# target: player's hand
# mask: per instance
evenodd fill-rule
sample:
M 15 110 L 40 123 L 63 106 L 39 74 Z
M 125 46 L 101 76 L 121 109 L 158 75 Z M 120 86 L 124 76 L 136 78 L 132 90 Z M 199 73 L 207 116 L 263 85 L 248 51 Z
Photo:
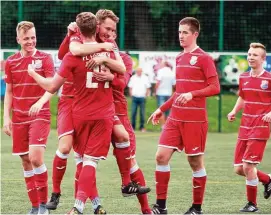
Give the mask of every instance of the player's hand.
M 193 97 L 192 93 L 188 92 L 190 93 L 183 93 L 178 96 L 175 102 L 177 105 L 185 105 L 187 102 L 191 101 Z
M 262 120 L 269 123 L 271 122 L 271 112 L 268 113 L 262 117 Z
M 72 22 L 68 25 L 67 29 L 67 33 L 69 37 L 70 36 L 75 33 L 78 32 L 78 27 L 76 23 L 77 22 Z
M 8 135 L 9 136 L 11 136 L 12 132 L 12 123 L 10 117 L 4 117 L 3 125 L 3 129 L 4 133 Z
M 227 118 L 229 122 L 233 122 L 236 118 L 235 119 L 236 112 L 235 111 L 231 111 L 227 116 Z
M 28 64 L 28 73 L 32 78 L 35 73 L 35 65 L 32 61 L 32 64 Z
M 34 116 L 38 115 L 43 106 L 43 104 L 41 104 L 38 100 L 36 103 L 32 105 L 29 111 L 28 115 L 30 116 Z
M 148 119 L 147 121 L 147 125 L 151 119 L 153 125 L 158 125 L 160 121 L 159 120 L 162 116 L 163 113 L 159 107 Z
M 95 72 L 94 70 L 93 74 L 93 78 L 94 77 L 99 81 L 112 81 L 114 79 L 114 75 L 111 73 L 109 68 L 105 66 L 103 67 L 102 68 L 101 72 Z
M 115 49 L 115 45 L 113 43 L 107 42 L 103 42 L 105 43 L 101 43 L 103 49 L 107 51 L 113 51 Z
M 86 62 L 86 67 L 89 69 L 93 69 L 93 68 L 102 64 L 105 62 L 105 57 L 97 57 L 99 56 L 95 57 L 90 60 Z

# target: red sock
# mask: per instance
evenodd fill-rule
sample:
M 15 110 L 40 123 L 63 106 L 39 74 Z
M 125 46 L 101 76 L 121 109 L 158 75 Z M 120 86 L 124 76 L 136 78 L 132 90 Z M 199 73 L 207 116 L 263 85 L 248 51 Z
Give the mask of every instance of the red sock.
M 257 170 L 257 176 L 260 182 L 264 183 L 265 184 L 269 183 L 270 179 L 271 180 L 269 175 L 259 170 Z
M 114 154 L 116 158 L 120 174 L 121 174 L 122 181 L 122 185 L 127 185 L 131 182 L 130 175 L 130 159 L 126 159 L 130 157 L 130 151 L 129 147 L 125 147 L 127 148 L 114 148 Z
M 76 194 L 78 190 L 78 183 L 80 174 L 82 170 L 83 164 L 83 162 L 81 162 L 77 164 L 76 167 L 75 179 L 74 184 L 74 196 L 76 199 Z
M 193 177 L 192 184 L 193 182 L 193 204 L 202 204 L 204 196 L 204 195 L 206 184 L 207 177 L 205 176 L 201 177 Z
M 44 164 L 40 167 L 35 169 L 35 179 L 37 190 L 38 195 L 39 199 L 39 203 L 46 203 L 48 198 L 48 173 L 45 164 Z
M 35 177 L 33 169 L 32 171 L 23 171 L 26 173 L 29 172 L 29 173 L 31 172 L 31 176 L 27 177 L 26 176 L 25 174 L 25 181 L 28 195 L 29 199 L 32 204 L 32 207 L 38 207 L 39 205 L 38 195 L 35 183 Z
M 253 203 L 253 204 L 257 205 L 257 186 L 246 185 L 247 197 L 247 199 L 248 201 Z
M 147 194 L 143 194 L 141 195 L 137 195 L 138 200 L 141 206 L 141 208 L 142 212 L 150 214 L 151 210 L 149 206 Z M 137 170 L 130 175 L 131 176 L 131 180 L 137 183 L 142 186 L 145 186 L 146 184 L 143 173 L 141 170 L 141 169 L 138 168 Z
M 168 169 L 165 171 L 160 171 L 156 170 L 155 172 L 156 184 L 156 199 L 167 199 L 168 184 L 170 179 L 170 170 L 168 165 L 164 166 L 161 167 L 165 167 Z
M 96 173 L 96 168 L 93 166 L 89 165 L 85 165 L 84 167 L 83 165 L 82 171 L 81 171 L 78 183 L 78 190 L 76 195 L 76 199 L 82 201 L 84 204 L 89 196 L 94 196 L 95 189 Z
M 58 155 L 55 155 L 53 163 L 52 179 L 53 187 L 53 192 L 56 193 L 61 193 L 61 189 L 60 186 L 64 175 L 66 170 L 67 162 L 67 158 L 64 159 L 59 157 Z

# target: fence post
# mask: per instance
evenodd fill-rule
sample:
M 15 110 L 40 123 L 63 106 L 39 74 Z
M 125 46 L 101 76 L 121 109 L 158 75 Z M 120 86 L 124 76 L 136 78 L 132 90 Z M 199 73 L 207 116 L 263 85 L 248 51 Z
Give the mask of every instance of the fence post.
M 219 21 L 219 50 L 221 53 L 224 49 L 224 0 L 220 0 L 220 4 Z M 222 131 L 222 89 L 218 97 L 218 132 L 221 133 Z
M 18 22 L 22 21 L 23 19 L 23 0 L 18 0 Z
M 125 0 L 120 0 L 120 16 L 119 14 L 120 19 L 120 23 L 119 28 L 120 28 L 119 33 L 119 46 L 120 50 L 123 50 L 124 49 L 125 35 Z

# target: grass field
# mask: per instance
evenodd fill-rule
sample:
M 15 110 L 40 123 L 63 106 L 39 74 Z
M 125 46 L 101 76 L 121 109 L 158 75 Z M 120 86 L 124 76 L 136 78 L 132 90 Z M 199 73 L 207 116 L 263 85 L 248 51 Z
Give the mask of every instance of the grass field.
M 208 136 L 208 142 L 206 152 L 206 167 L 208 175 L 207 187 L 205 201 L 203 209 L 205 214 L 229 214 L 238 213 L 240 207 L 244 206 L 246 202 L 245 193 L 245 179 L 234 174 L 232 165 L 233 153 L 237 135 L 235 134 L 224 134 L 210 133 Z M 24 183 L 23 174 L 19 157 L 11 156 L 11 139 L 5 135 L 2 135 L 1 154 L 1 214 L 25 214 L 29 208 L 29 204 Z M 99 163 L 97 176 L 98 186 L 103 205 L 110 214 L 140 214 L 140 210 L 136 197 L 131 197 L 125 198 L 120 195 L 120 179 L 115 160 L 111 151 L 107 160 Z M 171 177 L 168 195 L 168 209 L 171 214 L 183 213 L 187 210 L 191 203 L 191 171 L 188 165 L 184 154 L 175 153 L 171 163 Z M 137 141 L 137 158 L 139 165 L 143 170 L 148 184 L 152 189 L 149 195 L 150 204 L 155 203 L 155 182 L 154 178 L 155 162 L 155 155 L 159 133 L 155 132 L 148 132 L 146 133 L 136 133 Z M 74 204 L 73 194 L 74 162 L 72 156 L 70 156 L 67 171 L 63 181 L 61 202 L 58 210 L 52 212 L 52 214 L 65 214 Z M 53 159 L 57 145 L 56 131 L 52 129 L 47 148 L 45 160 L 47 166 L 49 170 L 49 184 L 51 192 L 51 168 Z M 263 187 L 259 185 L 258 205 L 262 213 L 271 214 L 271 199 L 265 200 L 262 195 Z M 270 157 L 271 151 L 270 142 L 265 153 L 265 157 L 259 168 L 265 172 L 271 171 L 271 161 Z M 84 212 L 87 214 L 92 213 L 90 204 L 88 204 Z

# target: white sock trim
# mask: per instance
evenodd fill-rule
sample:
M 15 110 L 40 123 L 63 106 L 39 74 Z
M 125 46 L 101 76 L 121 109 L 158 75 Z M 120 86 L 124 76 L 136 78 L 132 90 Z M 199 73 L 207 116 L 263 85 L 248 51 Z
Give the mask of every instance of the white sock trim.
M 69 154 L 65 154 L 61 153 L 58 149 L 56 152 L 56 154 L 57 156 L 62 159 L 67 159 Z
M 135 164 L 134 166 L 130 168 L 130 174 L 132 174 L 138 170 L 139 168 L 138 164 Z
M 36 174 L 41 174 L 47 171 L 46 165 L 44 164 L 43 163 L 40 167 L 36 168 L 34 168 L 35 175 Z
M 26 178 L 34 176 L 35 173 L 33 169 L 32 170 L 26 171 L 25 170 L 23 171 L 24 175 L 25 179 Z
M 96 170 L 97 166 L 98 163 L 94 161 L 86 160 L 88 161 L 83 161 L 83 167 L 88 165 L 94 167 Z
M 253 186 L 258 186 L 259 182 L 259 180 L 257 177 L 256 179 L 250 180 L 246 180 L 246 185 Z
M 205 168 L 201 169 L 197 171 L 193 172 L 193 177 L 203 177 L 207 175 Z
M 156 171 L 165 172 L 169 172 L 170 170 L 170 165 L 169 164 L 167 165 L 156 165 Z
M 115 141 L 115 144 L 116 148 L 123 149 L 124 148 L 128 148 L 130 146 L 130 142 L 128 140 L 127 142 L 117 143 Z

